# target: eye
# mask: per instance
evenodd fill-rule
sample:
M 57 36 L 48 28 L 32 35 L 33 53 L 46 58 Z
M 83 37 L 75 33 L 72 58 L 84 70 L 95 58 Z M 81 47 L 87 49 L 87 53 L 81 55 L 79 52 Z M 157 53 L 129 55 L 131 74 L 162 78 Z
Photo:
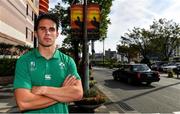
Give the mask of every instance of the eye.
M 54 27 L 50 27 L 49 30 L 50 32 L 54 32 L 55 30 L 55 28 Z
M 39 27 L 39 30 L 44 31 L 46 30 L 46 27 Z

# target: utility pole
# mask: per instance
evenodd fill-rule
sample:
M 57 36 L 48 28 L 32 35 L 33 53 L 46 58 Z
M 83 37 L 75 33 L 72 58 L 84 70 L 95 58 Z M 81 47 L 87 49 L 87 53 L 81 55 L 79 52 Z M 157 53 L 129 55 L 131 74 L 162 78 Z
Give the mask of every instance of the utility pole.
M 89 49 L 88 44 L 87 29 L 87 0 L 84 0 L 83 9 L 83 23 L 84 21 L 83 29 L 83 39 L 84 37 L 83 44 L 83 77 L 82 75 L 83 79 L 82 78 L 83 83 L 82 81 L 84 91 L 90 90 L 89 89 Z

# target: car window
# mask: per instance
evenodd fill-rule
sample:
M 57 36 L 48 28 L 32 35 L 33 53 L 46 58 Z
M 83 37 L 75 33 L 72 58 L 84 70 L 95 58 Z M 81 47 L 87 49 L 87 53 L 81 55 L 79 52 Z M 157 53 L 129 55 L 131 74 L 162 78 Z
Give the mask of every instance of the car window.
M 133 65 L 133 66 L 132 70 L 135 71 L 149 71 L 151 69 L 146 65 Z
M 131 66 L 129 65 L 125 65 L 124 67 L 124 71 L 130 71 Z

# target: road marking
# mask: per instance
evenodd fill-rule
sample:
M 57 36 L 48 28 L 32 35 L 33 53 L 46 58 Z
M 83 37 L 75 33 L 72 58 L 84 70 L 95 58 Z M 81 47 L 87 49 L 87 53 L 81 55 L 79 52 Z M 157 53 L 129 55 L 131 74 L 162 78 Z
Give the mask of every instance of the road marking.
M 109 111 L 109 114 L 121 114 L 117 111 Z
M 173 114 L 180 114 L 180 111 L 176 112 L 173 112 Z

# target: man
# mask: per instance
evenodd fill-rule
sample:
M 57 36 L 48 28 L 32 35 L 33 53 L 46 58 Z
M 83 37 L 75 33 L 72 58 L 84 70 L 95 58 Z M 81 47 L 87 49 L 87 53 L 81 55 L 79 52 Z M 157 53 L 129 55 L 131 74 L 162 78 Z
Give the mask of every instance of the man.
M 38 40 L 38 48 L 32 50 L 20 57 L 16 64 L 15 78 L 14 83 L 14 87 L 15 91 L 14 92 L 17 104 L 20 110 L 21 111 L 29 113 L 68 113 L 67 103 L 73 101 L 80 100 L 83 95 L 83 91 L 80 76 L 78 75 L 75 63 L 72 58 L 64 54 L 57 50 L 56 51 L 55 41 L 58 36 L 58 32 L 59 22 L 57 17 L 53 14 L 44 14 L 39 16 L 36 22 L 35 27 L 35 35 Z

